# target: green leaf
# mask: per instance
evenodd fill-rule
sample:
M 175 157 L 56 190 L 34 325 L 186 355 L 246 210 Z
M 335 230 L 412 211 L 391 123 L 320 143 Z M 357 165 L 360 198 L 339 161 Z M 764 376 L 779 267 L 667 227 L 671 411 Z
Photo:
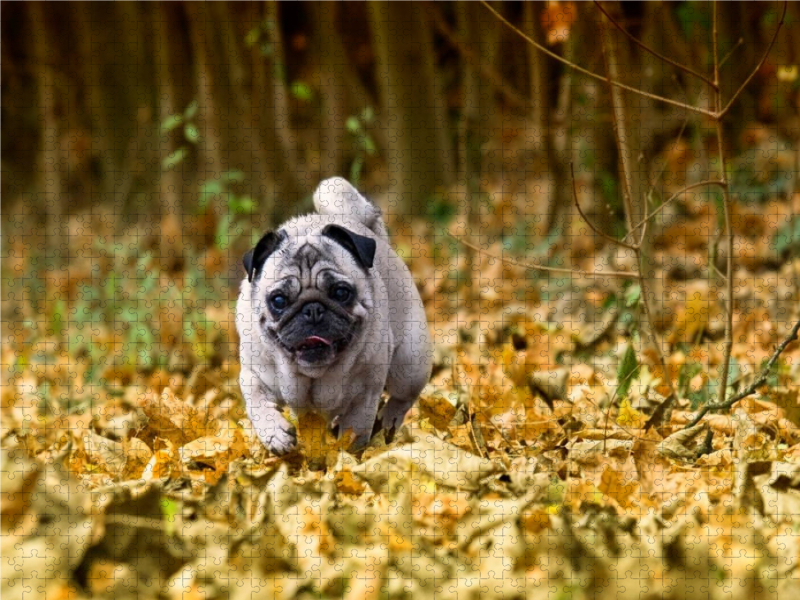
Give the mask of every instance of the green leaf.
M 739 364 L 737 360 L 733 355 L 730 358 L 728 370 L 728 376 L 727 383 L 730 388 L 738 379 L 741 375 L 741 369 Z
M 800 245 L 800 218 L 793 218 L 791 221 L 779 229 L 779 231 L 775 234 L 773 243 L 778 254 L 782 254 L 787 251 Z
M 633 346 L 629 344 L 625 352 L 621 363 L 618 369 L 617 377 L 618 383 L 617 395 L 621 398 L 626 396 L 633 382 L 635 374 L 639 366 Z
M 358 118 L 354 116 L 349 116 L 346 120 L 346 130 L 352 134 L 356 135 L 360 134 L 362 129 L 361 124 Z
M 215 237 L 215 242 L 218 249 L 223 250 L 227 250 L 230 245 L 230 228 L 233 218 L 231 214 L 225 214 L 220 221 L 219 225 L 218 225 Z
M 641 296 L 641 288 L 639 284 L 633 284 L 626 289 L 624 297 L 625 299 L 625 305 L 629 308 L 637 305 L 640 300 Z
M 196 125 L 189 123 L 184 127 L 184 133 L 186 140 L 193 144 L 197 144 L 200 139 L 200 134 L 198 129 Z
M 182 162 L 185 158 L 187 154 L 186 148 L 181 147 L 173 152 L 161 161 L 162 170 L 168 170 L 176 166 Z
M 218 180 L 214 179 L 215 180 L 208 180 L 202 184 L 200 190 L 201 194 L 205 194 L 214 195 L 219 194 L 223 192 L 223 187 L 222 183 Z
M 232 198 L 229 204 L 229 209 L 236 214 L 249 214 L 255 210 L 256 206 L 255 202 L 250 196 L 245 196 L 243 197 L 236 197 Z
M 354 186 L 358 186 L 360 182 L 361 171 L 362 171 L 364 160 L 362 156 L 356 156 L 351 166 L 350 175 L 350 181 Z
M 193 119 L 197 114 L 199 106 L 197 100 L 193 100 L 187 107 L 184 112 L 184 117 L 187 121 Z
M 159 504 L 165 523 L 165 532 L 168 536 L 174 534 L 176 530 L 176 518 L 178 513 L 179 507 L 177 502 L 169 498 L 161 498 Z
M 161 133 L 164 134 L 169 132 L 179 126 L 183 123 L 183 115 L 172 115 L 163 122 L 161 126 Z
M 291 86 L 291 93 L 296 99 L 307 102 L 313 98 L 313 93 L 311 87 L 307 84 L 303 82 L 294 82 Z
M 255 27 L 248 32 L 244 40 L 245 44 L 248 48 L 252 47 L 258 40 L 260 36 L 261 32 L 260 27 Z
M 227 171 L 222 174 L 222 179 L 227 182 L 233 182 L 240 183 L 244 181 L 246 177 L 245 172 L 238 170 L 230 170 L 232 171 Z

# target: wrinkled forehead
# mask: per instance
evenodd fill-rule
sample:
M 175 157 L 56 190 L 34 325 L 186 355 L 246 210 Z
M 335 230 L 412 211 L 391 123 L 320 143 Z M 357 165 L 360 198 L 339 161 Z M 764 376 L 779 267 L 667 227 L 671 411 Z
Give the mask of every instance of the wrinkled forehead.
M 280 248 L 270 257 L 259 287 L 263 289 L 271 289 L 288 285 L 295 289 L 309 287 L 323 288 L 339 281 L 347 281 L 358 284 L 349 274 L 361 272 L 352 256 L 342 247 L 329 239 L 317 234 L 308 234 L 296 237 L 290 236 L 285 245 Z

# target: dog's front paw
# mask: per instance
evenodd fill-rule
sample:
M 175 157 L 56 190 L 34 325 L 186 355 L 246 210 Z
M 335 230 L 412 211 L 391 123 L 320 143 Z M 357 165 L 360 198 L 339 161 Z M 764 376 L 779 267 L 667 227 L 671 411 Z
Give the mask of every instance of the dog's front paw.
M 266 444 L 272 453 L 278 456 L 284 455 L 296 449 L 297 445 L 297 435 L 296 428 L 287 421 L 284 420 L 285 427 L 276 427 L 272 435 Z
M 294 450 L 297 446 L 297 437 L 296 428 L 281 415 L 275 415 L 268 424 L 261 427 L 256 426 L 256 431 L 261 441 L 270 451 L 273 455 L 282 456 Z

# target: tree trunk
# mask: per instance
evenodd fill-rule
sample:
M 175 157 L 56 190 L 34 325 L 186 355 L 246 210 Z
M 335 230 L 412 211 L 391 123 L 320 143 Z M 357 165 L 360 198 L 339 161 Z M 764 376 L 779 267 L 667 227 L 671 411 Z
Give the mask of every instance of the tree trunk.
M 316 51 L 320 61 L 320 91 L 322 98 L 321 108 L 320 147 L 321 152 L 320 171 L 321 178 L 344 174 L 344 151 L 347 132 L 345 126 L 347 116 L 347 86 L 345 72 L 347 57 L 337 26 L 337 15 L 340 4 L 336 2 L 315 2 L 309 6 L 315 17 L 314 37 L 317 43 Z
M 65 256 L 66 228 L 62 198 L 62 158 L 60 150 L 60 138 L 61 130 L 57 114 L 57 98 L 59 94 L 56 81 L 55 72 L 57 57 L 53 43 L 53 33 L 47 22 L 47 7 L 44 3 L 33 2 L 29 4 L 32 27 L 33 54 L 36 58 L 36 71 L 38 87 L 39 115 L 40 121 L 39 188 L 44 193 L 37 207 L 46 213 L 45 249 L 48 261 L 47 268 L 51 269 L 59 265 Z
M 163 124 L 168 118 L 181 112 L 175 103 L 178 96 L 174 84 L 170 65 L 173 64 L 170 39 L 174 24 L 170 18 L 171 11 L 169 5 L 159 2 L 153 18 L 155 37 L 153 42 L 158 84 L 158 97 L 159 123 Z M 180 192 L 182 185 L 180 171 L 173 167 L 162 172 L 159 182 L 159 193 L 162 218 L 181 216 Z M 159 145 L 159 163 L 177 149 L 176 132 L 172 131 L 161 136 L 163 140 Z
M 260 139 L 261 157 L 264 163 L 264 169 L 259 175 L 259 195 L 263 200 L 262 213 L 269 216 L 267 226 L 275 226 L 297 212 L 302 189 L 308 190 L 312 184 L 301 186 L 298 182 L 296 139 L 291 127 L 286 88 L 282 46 L 276 1 L 255 4 L 255 23 L 260 27 L 265 25 L 267 38 L 265 45 L 270 49 L 268 54 L 262 52 L 260 43 L 254 44 L 252 50 L 253 80 L 252 109 Z
M 529 116 L 531 125 L 540 137 L 546 135 L 548 124 L 546 120 L 549 110 L 549 91 L 548 87 L 549 77 L 548 58 L 532 45 L 526 43 L 529 72 L 529 81 L 530 111 Z M 545 7 L 544 2 L 536 1 L 529 1 L 524 3 L 524 15 L 525 29 L 529 36 L 538 41 L 545 40 L 540 22 L 540 16 Z
M 430 30 L 420 2 L 388 2 L 381 0 L 370 0 L 368 6 L 373 45 L 376 52 L 376 68 L 383 116 L 389 124 L 387 137 L 393 142 L 387 150 L 387 158 L 391 171 L 389 202 L 391 209 L 407 217 L 421 215 L 427 199 L 437 186 L 448 183 L 452 169 L 452 150 L 441 141 L 448 125 L 442 119 L 443 105 L 441 96 L 436 94 L 435 67 Z
M 184 6 L 189 19 L 191 36 L 194 53 L 197 89 L 198 117 L 201 139 L 199 143 L 201 158 L 198 167 L 200 180 L 207 180 L 218 177 L 225 169 L 221 149 L 224 148 L 220 112 L 224 108 L 218 105 L 218 98 L 215 92 L 216 86 L 214 79 L 217 74 L 213 72 L 212 61 L 212 45 L 209 21 L 208 8 L 204 2 L 186 2 Z
M 228 79 L 224 84 L 225 103 L 233 108 L 233 116 L 231 126 L 228 131 L 228 140 L 231 152 L 231 167 L 246 173 L 250 195 L 255 198 L 264 197 L 267 189 L 270 196 L 275 194 L 274 181 L 266 181 L 269 177 L 261 141 L 260 115 L 253 101 L 253 90 L 248 78 L 249 57 L 245 56 L 242 45 L 248 30 L 258 26 L 258 18 L 253 18 L 255 7 L 245 6 L 246 14 L 251 22 L 246 23 L 247 29 L 243 32 L 236 28 L 236 14 L 231 12 L 232 5 L 225 2 L 214 2 L 210 4 L 215 21 L 220 28 L 220 36 Z

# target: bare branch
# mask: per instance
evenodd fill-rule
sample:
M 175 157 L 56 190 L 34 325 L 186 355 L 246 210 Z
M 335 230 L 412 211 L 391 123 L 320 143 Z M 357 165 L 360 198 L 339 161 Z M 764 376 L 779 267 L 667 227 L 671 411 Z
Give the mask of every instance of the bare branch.
M 482 4 L 505 25 L 539 50 L 554 59 L 582 74 L 597 80 L 609 83 L 607 78 L 587 70 L 572 62 L 565 59 L 538 43 L 506 19 L 485 0 L 481 0 Z M 715 113 L 698 107 L 653 94 L 644 91 L 621 83 L 617 81 L 610 81 L 611 85 L 655 101 L 678 107 L 684 110 L 709 117 L 715 118 Z
M 579 275 L 587 277 L 608 277 L 635 280 L 640 280 L 640 276 L 636 273 L 623 272 L 619 271 L 596 271 L 592 272 L 576 269 L 552 267 L 519 261 L 509 258 L 495 255 L 477 246 L 458 237 L 448 233 L 449 237 L 468 248 L 492 259 L 497 260 L 503 263 L 537 271 L 573 275 Z
M 783 10 L 775 31 L 769 45 L 765 51 L 759 62 L 749 75 L 730 99 L 723 109 L 717 109 L 717 117 L 720 119 L 726 115 L 735 101 L 745 88 L 755 76 L 764 64 L 776 41 L 779 33 L 783 25 L 787 9 L 788 1 L 784 0 Z M 716 68 L 719 68 L 719 64 L 715 59 Z
M 633 227 L 626 237 L 632 235 L 632 233 L 644 225 L 663 210 L 669 204 L 690 190 L 700 187 L 711 185 L 727 185 L 727 183 L 716 180 L 707 180 L 689 185 L 675 193 L 650 213 L 640 222 Z
M 635 44 L 645 51 L 656 57 L 681 70 L 700 79 L 708 85 L 715 89 L 717 88 L 716 84 L 706 76 L 659 53 L 642 42 L 631 34 L 618 23 L 602 6 L 598 0 L 594 0 L 595 5 L 612 24 Z
M 743 399 L 754 394 L 766 381 L 777 360 L 790 343 L 798 339 L 798 333 L 800 330 L 800 321 L 798 321 L 789 334 L 776 349 L 771 357 L 754 382 L 743 391 L 724 402 L 713 404 L 708 404 L 703 407 L 695 418 L 685 426 L 685 430 L 696 425 L 697 425 L 708 412 L 713 411 L 729 409 L 738 402 Z
M 619 240 L 603 232 L 596 227 L 594 225 L 584 213 L 579 203 L 576 187 L 574 169 L 574 165 L 570 163 L 573 197 L 576 208 L 583 220 L 592 230 L 595 234 L 616 245 L 624 247 L 633 251 L 637 251 L 638 247 Z
M 737 50 L 742 46 L 744 42 L 743 38 L 739 38 L 736 44 L 734 45 L 720 62 L 720 69 L 733 54 Z

